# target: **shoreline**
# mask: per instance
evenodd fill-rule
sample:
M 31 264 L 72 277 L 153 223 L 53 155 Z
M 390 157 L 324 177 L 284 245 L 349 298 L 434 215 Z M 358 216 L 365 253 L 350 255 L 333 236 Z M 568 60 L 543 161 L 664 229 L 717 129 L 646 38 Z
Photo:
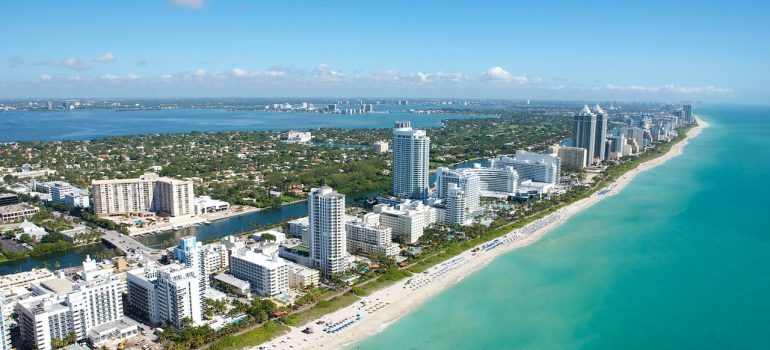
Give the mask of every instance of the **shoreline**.
M 521 228 L 513 230 L 493 241 L 497 241 L 493 247 L 475 252 L 468 250 L 421 273 L 378 290 L 351 305 L 319 318 L 334 323 L 360 315 L 360 319 L 351 324 L 337 334 L 328 334 L 323 331 L 324 326 L 315 324 L 315 320 L 298 327 L 289 327 L 290 331 L 267 342 L 248 348 L 255 349 L 262 347 L 273 349 L 343 349 L 377 334 L 415 310 L 434 296 L 455 284 L 472 273 L 484 267 L 499 256 L 534 243 L 574 215 L 592 206 L 602 200 L 618 193 L 634 179 L 638 174 L 659 166 L 682 154 L 690 139 L 698 136 L 709 124 L 696 116 L 698 125 L 687 132 L 686 138 L 674 145 L 665 154 L 640 164 L 619 177 L 605 188 L 609 191 L 599 195 L 601 189 L 590 196 L 575 202 Z M 309 335 L 301 332 L 308 325 L 314 332 Z

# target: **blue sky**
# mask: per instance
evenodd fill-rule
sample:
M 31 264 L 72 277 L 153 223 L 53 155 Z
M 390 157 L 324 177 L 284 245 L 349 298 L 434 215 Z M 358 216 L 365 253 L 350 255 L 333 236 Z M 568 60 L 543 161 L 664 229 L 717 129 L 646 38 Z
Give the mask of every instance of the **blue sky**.
M 0 34 L 0 98 L 33 97 L 338 96 L 470 97 L 595 100 L 608 99 L 677 101 L 687 99 L 721 102 L 766 103 L 770 98 L 770 44 L 770 6 L 767 2 L 688 1 L 463 1 L 247 1 L 223 0 L 35 1 L 0 1 Z

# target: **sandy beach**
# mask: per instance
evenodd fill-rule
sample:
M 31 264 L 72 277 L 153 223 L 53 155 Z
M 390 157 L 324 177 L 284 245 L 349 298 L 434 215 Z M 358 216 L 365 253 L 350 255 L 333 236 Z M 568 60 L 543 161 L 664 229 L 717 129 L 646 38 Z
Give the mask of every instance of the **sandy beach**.
M 456 283 L 464 277 L 483 267 L 498 256 L 533 243 L 575 214 L 610 196 L 617 194 L 639 174 L 660 165 L 681 154 L 689 139 L 697 137 L 708 124 L 698 117 L 698 125 L 688 131 L 686 139 L 673 146 L 666 154 L 642 164 L 620 177 L 608 187 L 588 198 L 578 201 L 524 227 L 510 232 L 496 240 L 486 243 L 482 249 L 477 252 L 467 251 L 422 273 L 375 292 L 358 302 L 321 318 L 327 324 L 318 324 L 314 321 L 302 327 L 292 327 L 290 332 L 252 349 L 342 349 L 382 331 L 389 325 L 413 311 L 433 296 Z M 313 329 L 313 334 L 306 334 L 301 331 L 308 325 Z

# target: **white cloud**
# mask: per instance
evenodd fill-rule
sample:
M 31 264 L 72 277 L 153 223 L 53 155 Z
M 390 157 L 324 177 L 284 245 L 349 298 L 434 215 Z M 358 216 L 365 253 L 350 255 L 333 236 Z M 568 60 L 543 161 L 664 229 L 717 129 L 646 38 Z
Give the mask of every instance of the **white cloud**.
M 511 83 L 516 84 L 535 84 L 544 82 L 542 78 L 533 77 L 523 74 L 513 74 L 506 70 L 500 66 L 495 66 L 488 69 L 487 72 L 482 75 L 482 79 L 490 81 L 494 81 Z
M 236 68 L 233 68 L 231 72 L 233 76 L 238 77 L 245 77 L 249 75 L 249 74 L 250 73 L 243 69 L 235 67 Z
M 49 75 L 45 74 L 43 75 L 42 75 L 38 78 L 42 81 L 49 81 L 53 78 Z
M 91 61 L 93 61 L 99 63 L 109 63 L 113 62 L 117 59 L 116 58 L 112 53 L 108 52 L 104 54 L 99 56 L 98 56 Z
M 54 62 L 52 66 L 67 68 L 72 69 L 78 71 L 83 71 L 90 70 L 94 66 L 91 64 L 71 57 L 63 60 Z
M 205 69 L 200 68 L 195 71 L 194 75 L 198 77 L 202 77 L 206 75 L 207 73 Z
M 202 0 L 170 0 L 170 3 L 175 6 L 187 8 L 192 9 L 198 9 L 202 8 L 206 5 L 206 1 Z

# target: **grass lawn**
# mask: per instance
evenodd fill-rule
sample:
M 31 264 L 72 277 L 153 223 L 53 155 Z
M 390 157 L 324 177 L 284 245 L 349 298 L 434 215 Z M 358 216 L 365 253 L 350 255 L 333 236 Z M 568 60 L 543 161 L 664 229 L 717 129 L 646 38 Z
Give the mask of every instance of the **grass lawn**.
M 327 314 L 348 306 L 359 300 L 359 297 L 349 293 L 344 294 L 328 300 L 321 300 L 316 305 L 309 309 L 298 313 L 286 316 L 283 319 L 284 323 L 294 326 L 298 326 L 303 325 L 311 321 L 319 318 Z
M 270 321 L 261 326 L 243 334 L 226 336 L 214 342 L 209 348 L 211 350 L 233 350 L 251 346 L 255 346 L 270 340 L 289 331 L 288 327 L 276 321 Z

